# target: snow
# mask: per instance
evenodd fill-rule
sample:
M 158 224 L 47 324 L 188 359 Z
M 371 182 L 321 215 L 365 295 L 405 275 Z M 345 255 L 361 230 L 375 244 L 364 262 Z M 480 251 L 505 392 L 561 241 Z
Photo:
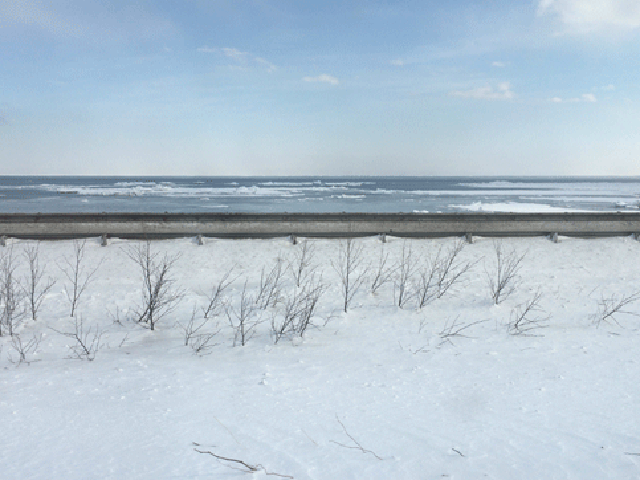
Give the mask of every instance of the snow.
M 535 213 L 552 212 L 584 212 L 589 210 L 578 210 L 561 207 L 554 207 L 546 204 L 519 202 L 474 202 L 468 205 L 450 205 L 451 207 L 456 209 L 476 212 L 480 212 L 484 211 L 489 212 L 531 212 Z
M 527 254 L 520 270 L 521 283 L 513 295 L 499 305 L 492 305 L 486 279 L 495 257 L 493 239 L 477 238 L 460 253 L 463 261 L 478 262 L 452 289 L 452 293 L 419 310 L 394 306 L 394 285 L 386 283 L 375 296 L 362 289 L 347 313 L 341 312 L 340 281 L 330 262 L 338 258 L 337 240 L 313 240 L 314 262 L 328 289 L 319 302 L 315 324 L 302 339 L 272 342 L 267 320 L 245 346 L 233 346 L 233 334 L 224 315 L 212 320 L 220 329 L 209 355 L 195 355 L 175 323 L 189 320 L 194 305 L 204 306 L 206 293 L 233 266 L 235 280 L 225 297 L 236 308 L 246 278 L 248 291 L 255 292 L 263 266 L 270 268 L 278 256 L 290 261 L 302 245 L 292 245 L 284 238 L 265 240 L 208 240 L 201 246 L 191 238 L 152 242 L 153 252 L 181 255 L 174 266 L 175 287 L 185 290 L 185 300 L 152 331 L 134 321 L 133 311 L 140 298 L 141 278 L 126 249 L 138 243 L 115 239 L 104 249 L 97 238 L 86 241 L 85 269 L 99 268 L 80 300 L 79 311 L 85 326 L 104 329 L 103 345 L 92 362 L 68 358 L 71 340 L 52 330 L 68 331 L 72 326 L 61 267 L 72 254 L 72 241 L 41 242 L 40 261 L 57 282 L 45 299 L 36 322 L 26 321 L 17 329 L 23 339 L 42 334 L 38 351 L 18 366 L 8 359 L 16 357 L 9 337 L 0 337 L 0 462 L 3 479 L 189 479 L 276 478 L 266 471 L 301 479 L 512 479 L 628 479 L 640 477 L 640 341 L 639 318 L 621 313 L 613 321 L 594 324 L 599 302 L 614 294 L 629 295 L 640 290 L 640 242 L 626 237 L 587 240 L 562 237 L 557 245 L 544 238 L 503 238 L 503 248 Z M 540 319 L 549 326 L 529 336 L 510 336 L 506 330 L 513 308 L 529 300 L 538 289 L 542 292 Z M 412 239 L 412 250 L 424 260 L 455 242 L 451 239 Z M 359 240 L 369 261 L 376 266 L 383 245 L 376 237 Z M 264 467 L 251 474 L 232 469 L 241 465 L 218 460 L 193 448 Z M 32 242 L 12 240 L 0 253 L 18 258 Z M 404 240 L 390 237 L 384 247 L 394 261 L 400 257 Z M 468 327 L 460 337 L 441 338 L 453 321 Z M 640 302 L 626 306 L 626 311 L 640 315 Z M 285 292 L 292 289 L 292 276 L 287 271 Z M 277 310 L 269 309 L 262 314 L 268 321 Z M 117 311 L 122 324 L 113 323 Z

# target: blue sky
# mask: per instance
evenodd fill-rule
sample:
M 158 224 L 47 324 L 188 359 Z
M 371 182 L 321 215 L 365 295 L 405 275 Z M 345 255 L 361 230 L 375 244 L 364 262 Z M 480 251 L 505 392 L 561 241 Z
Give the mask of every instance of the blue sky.
M 390 1 L 313 2 L 258 0 L 115 1 L 0 0 L 0 174 L 192 175 L 640 175 L 640 1 L 636 0 Z

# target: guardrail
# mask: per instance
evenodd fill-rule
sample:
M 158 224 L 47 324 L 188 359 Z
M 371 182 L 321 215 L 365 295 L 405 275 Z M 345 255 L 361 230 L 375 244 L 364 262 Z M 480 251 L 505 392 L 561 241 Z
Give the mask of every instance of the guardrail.
M 617 212 L 571 213 L 311 213 L 213 213 L 207 214 L 183 213 L 102 213 L 0 214 L 0 236 L 30 239 L 59 239 L 95 236 L 128 238 L 132 239 L 171 238 L 197 235 L 213 237 L 242 238 L 259 238 L 291 235 L 317 237 L 332 237 L 367 236 L 381 234 L 405 237 L 437 237 L 467 235 L 494 236 L 516 236 L 559 235 L 584 237 L 640 234 L 640 212 L 626 213 Z

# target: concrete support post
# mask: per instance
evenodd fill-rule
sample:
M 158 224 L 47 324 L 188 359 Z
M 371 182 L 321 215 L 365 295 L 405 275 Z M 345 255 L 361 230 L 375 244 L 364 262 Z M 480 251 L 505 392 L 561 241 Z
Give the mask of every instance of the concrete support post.
M 473 244 L 473 237 L 472 233 L 469 232 L 465 234 L 465 239 L 468 244 Z
M 106 247 L 108 244 L 108 238 L 107 234 L 102 234 L 101 239 L 101 245 L 102 247 Z
M 552 241 L 555 243 L 559 243 L 559 239 L 558 234 L 557 232 L 554 232 L 551 237 Z
M 196 241 L 198 245 L 204 245 L 204 237 L 201 235 L 197 235 L 196 237 Z
M 7 237 L 3 235 L 1 236 L 0 237 L 0 246 L 5 247 L 6 245 L 6 241 Z
M 290 234 L 290 240 L 293 245 L 297 245 L 298 244 L 298 240 L 297 236 L 292 234 L 291 236 Z
M 386 233 L 383 233 L 379 235 L 380 241 L 383 243 L 387 243 L 387 238 Z

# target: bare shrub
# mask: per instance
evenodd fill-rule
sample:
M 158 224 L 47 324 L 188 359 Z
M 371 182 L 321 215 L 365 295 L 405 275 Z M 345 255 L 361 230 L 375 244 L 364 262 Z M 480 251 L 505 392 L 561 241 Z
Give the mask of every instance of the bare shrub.
M 264 310 L 270 306 L 275 307 L 280 299 L 281 295 L 283 275 L 284 274 L 283 261 L 280 257 L 278 257 L 275 264 L 269 272 L 266 272 L 265 267 L 262 268 L 260 282 L 258 292 L 255 301 L 258 308 Z
M 61 331 L 50 327 L 53 331 L 73 340 L 74 344 L 67 346 L 71 352 L 70 358 L 90 361 L 94 360 L 95 356 L 102 346 L 101 339 L 104 332 L 99 328 L 97 324 L 86 329 L 85 328 L 83 316 L 75 316 L 71 331 Z
M 208 302 L 207 306 L 203 308 L 204 317 L 208 318 L 219 315 L 224 306 L 224 300 L 223 295 L 226 289 L 232 284 L 235 279 L 229 279 L 234 268 L 232 268 L 226 272 L 218 283 L 212 288 L 211 292 L 207 297 Z
M 468 323 L 461 322 L 458 315 L 453 321 L 447 321 L 439 334 L 441 341 L 439 347 L 447 343 L 454 345 L 452 339 L 457 338 L 469 338 L 465 331 L 476 325 L 486 322 L 486 319 Z
M 13 363 L 19 365 L 22 363 L 30 364 L 32 362 L 27 360 L 27 356 L 32 353 L 36 352 L 42 337 L 34 334 L 29 341 L 23 342 L 21 335 L 15 333 L 11 338 L 11 345 L 14 351 L 18 354 L 18 358 L 15 361 L 10 355 L 9 360 Z
M 598 328 L 602 322 L 615 324 L 621 326 L 616 317 L 619 315 L 625 315 L 640 316 L 640 313 L 628 311 L 625 308 L 640 299 L 640 291 L 637 291 L 631 294 L 612 294 L 608 296 L 602 294 L 598 306 L 596 314 L 592 315 L 593 322 Z
M 202 355 L 210 353 L 211 348 L 217 345 L 212 343 L 213 340 L 220 331 L 217 322 L 213 331 L 207 331 L 211 319 L 206 316 L 199 318 L 197 314 L 198 310 L 194 305 L 190 320 L 185 324 L 178 324 L 184 332 L 184 342 L 185 346 L 190 346 L 195 354 Z
M 306 239 L 300 243 L 298 248 L 294 251 L 293 258 L 289 265 L 291 271 L 294 279 L 295 285 L 298 287 L 303 284 L 307 276 L 311 275 L 314 271 L 316 267 L 313 263 L 313 261 L 315 250 L 314 245 Z
M 515 250 L 505 251 L 501 241 L 494 241 L 494 249 L 496 260 L 493 269 L 489 270 L 485 269 L 488 281 L 488 285 L 491 296 L 496 305 L 510 296 L 518 287 L 520 280 L 519 272 L 521 268 L 521 263 L 528 253 L 518 254 Z
M 370 291 L 372 295 L 375 295 L 380 287 L 387 283 L 391 282 L 396 272 L 397 267 L 389 262 L 389 253 L 385 251 L 383 243 L 380 249 L 380 253 L 377 265 L 375 267 L 372 272 L 371 278 Z
M 443 297 L 455 283 L 476 264 L 473 262 L 463 262 L 459 261 L 458 257 L 466 244 L 461 240 L 457 240 L 444 254 L 440 246 L 435 256 L 428 261 L 426 268 L 422 268 L 420 274 L 415 294 L 419 308 L 423 307 L 435 300 Z
M 64 288 L 65 293 L 71 305 L 70 317 L 74 317 L 82 294 L 90 283 L 100 266 L 102 261 L 93 269 L 89 269 L 84 263 L 86 239 L 73 241 L 73 253 L 71 257 L 63 256 L 63 265 L 58 265 L 62 272 L 69 282 Z
M 16 270 L 18 266 L 16 262 L 16 258 L 13 251 L 13 246 L 10 246 L 0 257 L 0 301 L 2 304 L 2 310 L 0 320 L 0 337 L 4 334 L 14 335 L 16 329 L 23 321 L 27 313 L 24 302 L 26 293 L 16 277 Z
M 511 312 L 508 327 L 508 334 L 515 335 L 531 336 L 533 331 L 546 328 L 545 322 L 547 322 L 549 317 L 542 318 L 533 316 L 535 313 L 544 311 L 539 304 L 543 294 L 538 290 L 531 299 L 522 304 L 515 307 Z
M 331 262 L 332 266 L 339 276 L 341 284 L 341 291 L 343 299 L 343 307 L 345 314 L 353 298 L 367 279 L 368 266 L 363 266 L 364 257 L 363 254 L 363 247 L 361 243 L 352 238 L 347 239 L 339 242 L 338 257 L 335 262 Z
M 185 291 L 175 288 L 175 281 L 172 277 L 173 269 L 180 255 L 171 256 L 164 254 L 161 258 L 159 253 L 151 251 L 151 241 L 146 241 L 145 243 L 125 249 L 127 256 L 138 265 L 142 277 L 143 283 L 141 304 L 137 310 L 138 321 L 149 324 L 150 330 L 155 330 L 155 325 L 165 316 L 173 311 L 184 297 Z
M 326 285 L 323 284 L 321 278 L 317 281 L 313 275 L 302 288 L 296 288 L 288 295 L 284 298 L 281 315 L 274 315 L 271 320 L 271 332 L 275 343 L 277 344 L 281 338 L 294 336 L 303 337 L 308 327 L 312 325 L 312 320 L 320 298 L 326 290 Z
M 262 322 L 254 316 L 255 308 L 255 300 L 247 292 L 247 280 L 245 280 L 244 286 L 241 294 L 239 306 L 235 308 L 231 305 L 227 306 L 226 311 L 229 322 L 234 332 L 234 338 L 233 345 L 234 347 L 238 345 L 245 346 L 248 341 L 253 337 L 258 325 Z
M 38 312 L 46 295 L 56 283 L 55 279 L 49 277 L 46 282 L 42 283 L 43 278 L 45 273 L 46 267 L 41 265 L 39 259 L 39 242 L 34 245 L 25 246 L 24 255 L 28 264 L 29 270 L 27 278 L 26 291 L 27 298 L 32 320 L 36 321 Z
M 396 280 L 394 286 L 394 292 L 397 291 L 397 304 L 399 308 L 404 308 L 414 296 L 414 292 L 410 289 L 417 267 L 417 261 L 413 254 L 411 243 L 404 240 L 402 248 L 401 257 L 396 272 Z

